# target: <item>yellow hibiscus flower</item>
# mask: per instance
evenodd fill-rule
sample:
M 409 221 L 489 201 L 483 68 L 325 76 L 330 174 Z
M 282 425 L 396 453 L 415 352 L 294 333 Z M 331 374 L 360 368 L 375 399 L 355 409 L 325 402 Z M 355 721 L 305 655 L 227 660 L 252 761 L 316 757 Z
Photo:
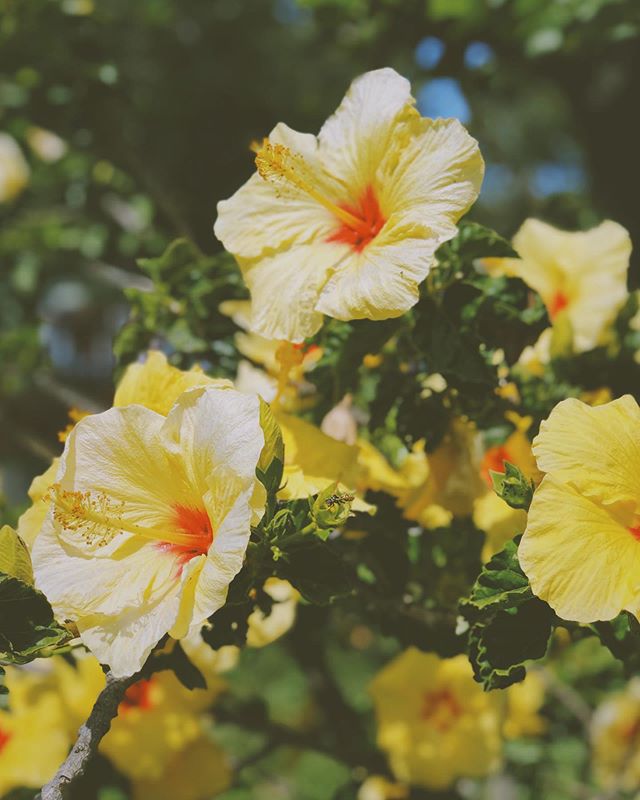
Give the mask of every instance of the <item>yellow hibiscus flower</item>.
M 482 262 L 494 274 L 499 270 L 504 274 L 518 276 L 542 297 L 554 327 L 567 320 L 572 328 L 573 348 L 577 353 L 591 350 L 602 341 L 603 335 L 627 297 L 626 281 L 631 249 L 629 233 L 616 222 L 606 221 L 586 232 L 565 232 L 535 219 L 527 219 L 512 240 L 520 259 L 487 259 Z M 548 359 L 550 345 L 550 333 L 543 332 L 544 339 L 535 352 L 537 361 Z
M 615 790 L 629 792 L 640 789 L 640 679 L 634 678 L 627 685 L 624 690 L 609 697 L 596 709 L 591 721 L 590 734 L 592 749 L 592 767 L 599 784 L 610 791 Z
M 163 773 L 156 778 L 142 778 L 133 780 L 133 800 L 204 800 L 209 800 L 229 788 L 232 780 L 232 770 L 226 754 L 204 731 L 200 737 L 181 750 L 172 755 L 165 763 Z
M 501 729 L 504 698 L 500 693 L 485 693 L 473 677 L 471 666 L 465 656 L 444 659 L 410 648 L 395 659 L 377 675 L 371 686 L 378 726 L 377 743 L 388 755 L 392 771 L 398 780 L 432 789 L 445 789 L 460 777 L 480 777 L 491 773 L 501 765 Z
M 225 602 L 228 585 L 241 568 L 252 525 L 263 513 L 264 491 L 254 475 L 264 442 L 258 398 L 207 385 L 181 394 L 167 417 L 142 406 L 132 405 L 89 416 L 78 423 L 67 440 L 54 486 L 50 489 L 51 509 L 32 549 L 36 585 L 45 593 L 59 618 L 75 620 L 84 644 L 118 676 L 132 674 L 141 668 L 151 650 L 166 633 L 178 639 L 197 628 Z
M 144 362 L 129 364 L 115 391 L 113 406 L 120 407 L 132 404 L 139 404 L 166 416 L 179 396 L 186 390 L 196 387 L 209 385 L 221 388 L 232 388 L 232 382 L 224 379 L 214 379 L 206 375 L 199 366 L 195 366 L 186 372 L 169 364 L 165 355 L 161 351 L 149 350 Z
M 37 672 L 32 673 L 22 670 L 7 668 L 6 682 L 11 698 L 11 710 L 0 710 L 0 796 L 20 787 L 38 788 L 51 779 L 66 756 L 71 743 L 66 727 L 65 710 L 54 687 L 46 684 L 34 691 L 36 685 L 40 683 Z
M 530 581 L 533 592 L 551 606 L 561 618 L 584 623 L 612 619 L 624 609 L 640 616 L 640 494 L 637 477 L 640 472 L 640 408 L 630 395 L 592 408 L 576 399 L 567 399 L 557 405 L 533 442 L 533 450 L 539 469 L 546 473 L 534 495 L 528 515 L 528 521 L 518 552 L 520 563 Z
M 323 314 L 342 320 L 365 318 L 380 319 L 400 316 L 418 301 L 418 286 L 429 273 L 437 247 L 455 235 L 457 222 L 476 200 L 483 175 L 483 163 L 477 144 L 458 121 L 421 119 L 415 108 L 408 81 L 389 68 L 368 72 L 355 80 L 335 114 L 324 124 L 318 136 L 301 134 L 280 123 L 256 150 L 257 173 L 229 199 L 219 203 L 215 234 L 236 257 L 252 296 L 251 329 L 268 338 L 299 342 L 321 328 Z
M 34 478 L 28 490 L 28 495 L 33 504 L 19 517 L 17 531 L 27 546 L 31 548 L 45 521 L 50 505 L 48 494 L 49 489 L 55 482 L 60 462 L 60 458 L 55 458 L 44 473 Z
M 29 167 L 18 144 L 10 135 L 0 132 L 0 203 L 12 200 L 20 194 L 29 181 L 30 172 Z

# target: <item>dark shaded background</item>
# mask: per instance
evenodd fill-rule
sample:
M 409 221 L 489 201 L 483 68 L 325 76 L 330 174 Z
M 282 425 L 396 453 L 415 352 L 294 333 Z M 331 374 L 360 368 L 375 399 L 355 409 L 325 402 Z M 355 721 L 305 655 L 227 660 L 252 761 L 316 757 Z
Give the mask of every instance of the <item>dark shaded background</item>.
M 281 119 L 297 129 L 315 132 L 339 101 L 355 74 L 388 64 L 411 78 L 423 115 L 460 117 L 479 140 L 488 166 L 485 186 L 471 216 L 509 237 L 530 214 L 570 228 L 588 227 L 606 216 L 626 225 L 636 243 L 640 238 L 638 206 L 640 119 L 638 103 L 640 4 L 635 0 L 230 0 L 0 0 L 0 130 L 11 133 L 21 145 L 32 167 L 30 184 L 16 201 L 0 206 L 0 462 L 6 492 L 13 504 L 23 502 L 26 483 L 59 448 L 56 437 L 71 404 L 94 409 L 110 401 L 112 367 L 111 336 L 127 315 L 122 288 L 139 280 L 135 259 L 156 255 L 176 236 L 188 235 L 207 253 L 219 248 L 212 233 L 216 201 L 231 194 L 253 169 L 248 144 Z M 28 146 L 33 125 L 53 131 L 67 142 L 67 154 L 55 162 L 41 162 Z M 636 252 L 631 282 L 638 283 Z

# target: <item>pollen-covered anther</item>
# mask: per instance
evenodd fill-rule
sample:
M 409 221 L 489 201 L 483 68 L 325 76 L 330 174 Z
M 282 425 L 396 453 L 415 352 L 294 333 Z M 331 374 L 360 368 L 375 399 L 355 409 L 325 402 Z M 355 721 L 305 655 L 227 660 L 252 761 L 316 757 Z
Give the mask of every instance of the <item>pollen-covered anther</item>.
M 297 185 L 302 176 L 298 174 L 305 166 L 303 157 L 294 153 L 286 146 L 276 143 L 272 143 L 266 138 L 256 152 L 255 165 L 262 178 L 269 180 L 284 178 Z
M 54 484 L 49 490 L 49 498 L 53 506 L 54 519 L 66 530 L 78 532 L 88 545 L 101 547 L 109 543 L 122 529 L 122 512 L 124 508 L 124 503 L 115 501 L 104 493 L 100 492 L 65 490 L 58 484 Z

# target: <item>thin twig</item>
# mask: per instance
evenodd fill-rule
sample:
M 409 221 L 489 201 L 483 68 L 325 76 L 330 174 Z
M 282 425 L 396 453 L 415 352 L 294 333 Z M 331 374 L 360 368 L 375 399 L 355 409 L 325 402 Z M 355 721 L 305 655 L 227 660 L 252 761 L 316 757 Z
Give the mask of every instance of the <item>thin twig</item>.
M 98 697 L 86 722 L 80 727 L 77 739 L 68 756 L 56 774 L 41 790 L 34 800 L 64 800 L 70 787 L 83 775 L 88 764 L 97 751 L 100 742 L 109 730 L 113 719 L 117 714 L 119 705 L 127 689 L 140 678 L 140 673 L 124 678 L 114 678 L 111 672 L 106 673 L 106 685 Z

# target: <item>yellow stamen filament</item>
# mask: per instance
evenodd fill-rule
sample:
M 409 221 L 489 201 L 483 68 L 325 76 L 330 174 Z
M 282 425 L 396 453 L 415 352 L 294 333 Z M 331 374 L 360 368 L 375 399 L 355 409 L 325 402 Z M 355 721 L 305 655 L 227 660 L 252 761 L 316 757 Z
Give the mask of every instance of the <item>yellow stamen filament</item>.
M 293 152 L 285 146 L 280 144 L 274 144 L 265 138 L 261 146 L 252 145 L 252 149 L 256 152 L 255 162 L 258 172 L 264 180 L 277 180 L 283 178 L 315 200 L 348 226 L 356 230 L 362 229 L 365 224 L 363 220 L 331 201 L 319 192 L 304 175 L 310 172 L 302 156 Z
M 79 532 L 87 544 L 107 545 L 118 533 L 125 532 L 150 540 L 170 543 L 182 546 L 189 546 L 193 544 L 192 534 L 183 533 L 165 528 L 160 529 L 140 526 L 124 519 L 122 515 L 124 504 L 113 500 L 101 492 L 85 492 L 65 490 L 57 483 L 50 488 L 49 496 L 54 506 L 54 517 L 65 529 Z

